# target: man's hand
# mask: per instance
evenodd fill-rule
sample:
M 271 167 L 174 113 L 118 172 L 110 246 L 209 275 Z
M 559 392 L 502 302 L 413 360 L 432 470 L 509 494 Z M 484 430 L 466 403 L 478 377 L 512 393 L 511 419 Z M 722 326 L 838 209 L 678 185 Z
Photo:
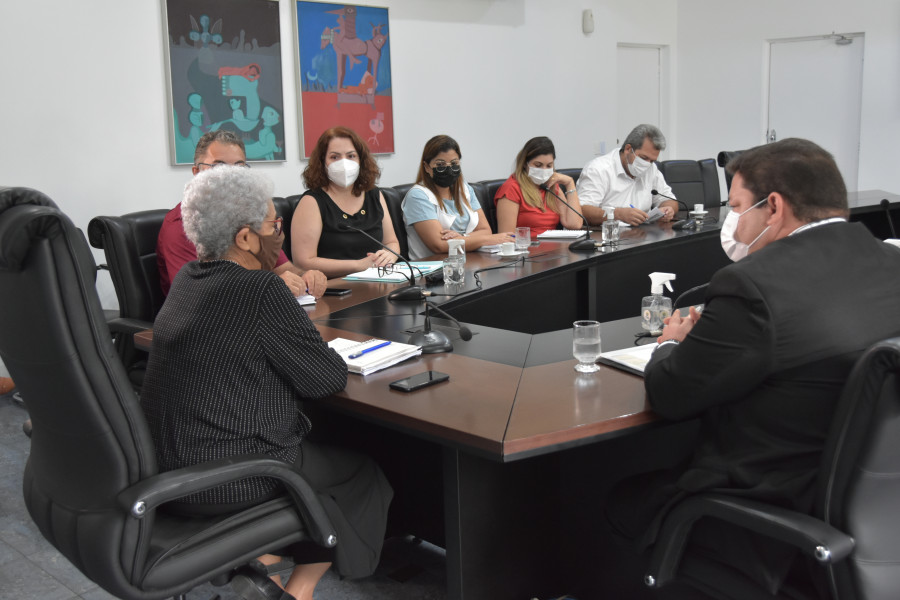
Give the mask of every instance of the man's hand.
M 302 279 L 305 283 L 305 288 L 309 294 L 318 299 L 323 296 L 324 293 L 327 286 L 327 278 L 321 271 L 315 270 L 308 270 L 302 275 Z
M 292 294 L 296 297 L 305 294 L 307 286 L 306 282 L 304 281 L 302 277 L 288 270 L 284 270 L 277 275 L 285 282 Z
M 675 215 L 675 210 L 670 206 L 660 206 L 659 209 L 663 214 L 659 221 L 666 222 L 671 221 Z
M 647 213 L 639 209 L 628 207 L 618 207 L 620 208 L 615 208 L 614 213 L 615 218 L 628 224 L 628 225 L 637 226 L 645 222 L 648 216 Z
M 698 312 L 695 307 L 691 306 L 689 310 L 689 314 L 687 318 L 682 318 L 679 311 L 675 311 L 672 316 L 668 317 L 664 321 L 665 326 L 662 335 L 657 338 L 657 342 L 661 343 L 668 340 L 683 341 L 690 331 L 700 318 L 702 313 Z

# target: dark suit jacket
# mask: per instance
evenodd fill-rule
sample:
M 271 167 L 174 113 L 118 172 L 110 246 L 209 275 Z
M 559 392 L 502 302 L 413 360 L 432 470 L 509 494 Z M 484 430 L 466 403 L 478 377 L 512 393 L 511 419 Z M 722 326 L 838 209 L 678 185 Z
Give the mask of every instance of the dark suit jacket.
M 837 398 L 856 359 L 869 345 L 900 332 L 900 250 L 875 239 L 861 224 L 837 223 L 817 226 L 775 242 L 716 273 L 708 288 L 703 315 L 682 344 L 665 344 L 655 352 L 645 371 L 645 383 L 652 409 L 663 417 L 677 420 L 702 415 L 701 439 L 688 469 L 679 477 L 676 488 L 682 493 L 713 490 L 760 499 L 807 512 L 812 510 L 815 482 L 823 446 Z

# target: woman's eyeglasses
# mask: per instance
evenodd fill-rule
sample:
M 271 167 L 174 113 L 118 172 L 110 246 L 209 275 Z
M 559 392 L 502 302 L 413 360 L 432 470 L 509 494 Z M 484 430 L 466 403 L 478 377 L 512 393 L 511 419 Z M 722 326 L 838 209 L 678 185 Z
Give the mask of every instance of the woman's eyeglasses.
M 276 219 L 268 221 L 263 222 L 270 222 L 274 224 L 273 231 L 273 235 L 278 235 L 282 232 L 283 226 L 283 217 L 277 217 Z
M 459 163 L 453 163 L 449 164 L 445 163 L 439 163 L 432 166 L 433 172 L 441 174 L 445 173 L 449 169 L 451 173 L 457 174 L 461 172 L 461 167 Z

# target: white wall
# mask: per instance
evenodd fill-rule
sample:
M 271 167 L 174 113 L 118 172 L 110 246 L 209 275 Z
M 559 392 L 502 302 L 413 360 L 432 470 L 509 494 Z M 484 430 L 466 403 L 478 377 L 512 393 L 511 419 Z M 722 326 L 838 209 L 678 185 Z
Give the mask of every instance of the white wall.
M 676 126 L 681 158 L 715 157 L 719 151 L 743 149 L 763 143 L 765 130 L 764 113 L 767 40 L 822 35 L 838 32 L 865 32 L 865 40 L 858 186 L 860 190 L 879 188 L 897 194 L 895 142 L 900 134 L 900 5 L 894 0 L 791 0 L 759 0 L 744 3 L 715 0 L 679 0 L 677 39 L 678 76 Z
M 424 141 L 436 133 L 449 133 L 462 144 L 465 174 L 472 180 L 507 176 L 519 147 L 533 135 L 548 135 L 556 142 L 559 166 L 578 167 L 591 159 L 595 142 L 606 141 L 611 148 L 615 137 L 615 96 L 608 87 L 614 82 L 616 42 L 672 44 L 675 39 L 675 4 L 667 0 L 595 2 L 567 0 L 380 0 L 374 3 L 389 7 L 396 153 L 379 159 L 383 168 L 382 184 L 395 185 L 413 180 Z M 170 166 L 161 8 L 159 1 L 85 0 L 42 0 L 0 4 L 0 50 L 5 62 L 0 106 L 3 140 L 0 146 L 0 185 L 31 186 L 48 194 L 84 229 L 92 216 L 172 206 L 178 202 L 190 168 Z M 285 109 L 286 162 L 256 167 L 273 177 L 277 196 L 302 192 L 297 113 Z M 285 106 L 296 106 L 291 2 L 281 2 Z M 116 307 L 114 292 L 103 273 L 97 283 L 104 306 Z M 597 30 L 588 36 L 581 32 L 581 10 L 593 7 Z
M 724 149 L 742 149 L 762 141 L 763 59 L 766 39 L 851 31 L 866 33 L 859 187 L 898 191 L 893 181 L 894 141 L 900 137 L 900 4 L 894 0 L 758 0 L 749 4 L 716 0 L 451 0 L 378 0 L 390 9 L 396 153 L 380 159 L 385 185 L 412 181 L 424 141 L 436 133 L 448 133 L 461 142 L 465 174 L 472 180 L 506 176 L 522 143 L 533 135 L 548 135 L 555 141 L 560 167 L 583 166 L 600 141 L 613 148 L 616 124 L 615 75 L 617 42 L 668 46 L 671 92 L 669 144 L 671 158 L 706 158 Z M 174 206 L 190 173 L 189 168 L 170 166 L 161 8 L 157 0 L 37 0 L 0 3 L 0 53 L 5 59 L 0 96 L 0 185 L 30 186 L 46 192 L 84 229 L 92 216 Z M 273 177 L 276 195 L 288 195 L 302 191 L 297 111 L 285 110 L 286 162 L 256 167 Z M 296 106 L 291 2 L 281 2 L 285 106 Z M 102 274 L 98 286 L 104 306 L 117 305 L 108 279 Z M 581 10 L 593 8 L 596 28 L 592 35 L 581 33 Z

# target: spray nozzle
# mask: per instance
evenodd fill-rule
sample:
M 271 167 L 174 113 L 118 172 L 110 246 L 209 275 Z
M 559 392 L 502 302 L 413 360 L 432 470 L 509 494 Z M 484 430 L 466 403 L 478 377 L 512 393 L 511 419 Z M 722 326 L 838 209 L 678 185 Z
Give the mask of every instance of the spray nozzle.
M 649 275 L 652 283 L 651 288 L 651 294 L 663 294 L 663 284 L 670 292 L 674 291 L 669 281 L 676 279 L 676 275 L 671 273 L 655 272 Z

